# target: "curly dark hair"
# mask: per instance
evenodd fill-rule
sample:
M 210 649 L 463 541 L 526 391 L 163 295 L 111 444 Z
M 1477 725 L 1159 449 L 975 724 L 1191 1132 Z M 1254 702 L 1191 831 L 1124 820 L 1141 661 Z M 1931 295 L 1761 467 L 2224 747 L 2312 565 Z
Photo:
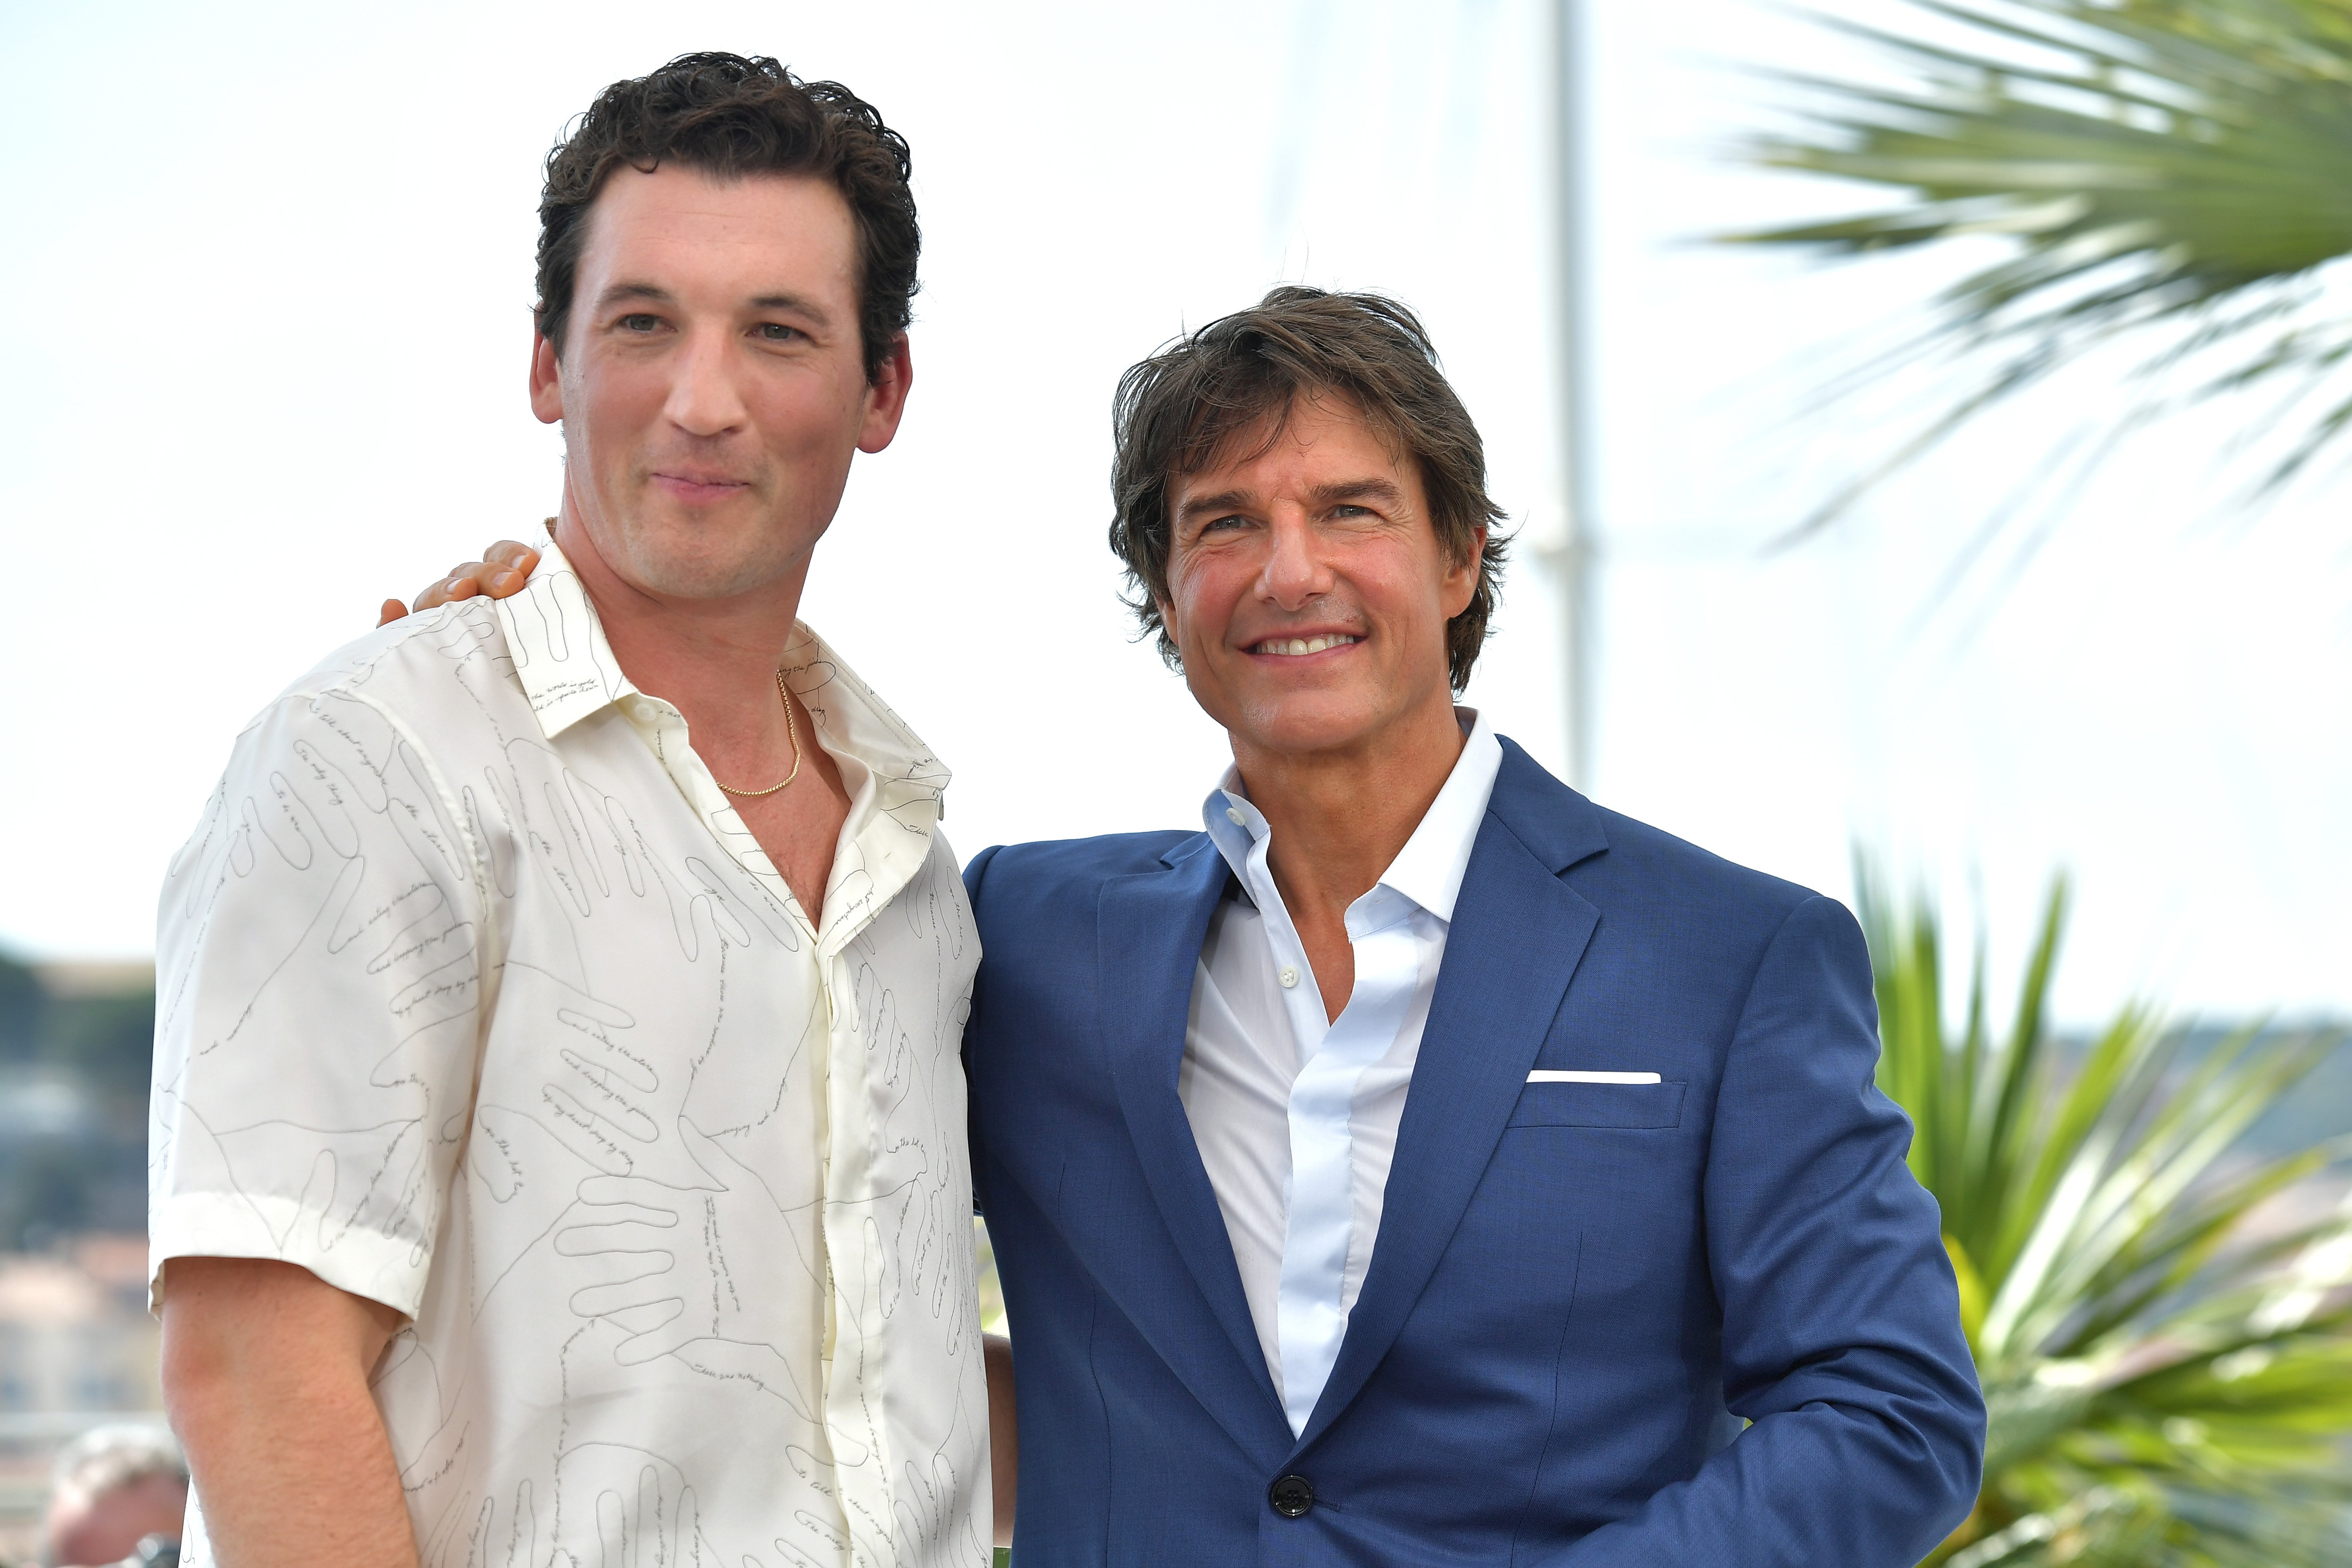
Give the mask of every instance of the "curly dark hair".
M 610 85 L 550 153 L 541 200 L 535 321 L 560 356 L 572 308 L 588 210 L 610 174 L 623 163 L 646 173 L 673 161 L 726 180 L 759 174 L 808 174 L 827 179 L 840 190 L 853 215 L 858 241 L 860 339 L 869 382 L 909 322 L 920 247 L 908 143 L 866 102 L 838 82 L 804 83 L 773 58 L 704 51 L 681 56 L 652 73 Z
M 1457 693 L 1465 687 L 1487 634 L 1507 549 L 1496 528 L 1506 516 L 1486 493 L 1483 443 L 1465 409 L 1443 374 L 1430 336 L 1412 310 L 1382 296 L 1282 285 L 1252 308 L 1225 316 L 1169 344 L 1124 374 L 1115 397 L 1112 548 L 1122 563 L 1131 593 L 1125 601 L 1170 668 L 1181 669 L 1181 653 L 1159 609 L 1169 592 L 1171 481 L 1222 461 L 1244 437 L 1261 432 L 1269 446 L 1299 395 L 1329 393 L 1351 404 L 1418 467 L 1439 541 L 1457 564 L 1468 562 L 1481 527 L 1487 529 L 1473 599 L 1447 626 L 1449 676 Z

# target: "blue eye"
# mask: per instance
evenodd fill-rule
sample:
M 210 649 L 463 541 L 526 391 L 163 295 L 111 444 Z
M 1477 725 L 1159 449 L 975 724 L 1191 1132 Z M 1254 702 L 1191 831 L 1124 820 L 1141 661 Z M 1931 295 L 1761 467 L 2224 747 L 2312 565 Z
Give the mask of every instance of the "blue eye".
M 659 324 L 659 318 L 648 313 L 631 313 L 619 319 L 617 323 L 623 330 L 634 332 L 642 332 L 656 330 Z

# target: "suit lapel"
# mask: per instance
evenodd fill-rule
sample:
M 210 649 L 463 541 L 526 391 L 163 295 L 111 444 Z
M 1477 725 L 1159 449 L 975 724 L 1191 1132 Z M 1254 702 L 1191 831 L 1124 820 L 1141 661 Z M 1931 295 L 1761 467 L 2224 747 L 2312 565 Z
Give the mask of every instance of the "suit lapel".
M 1372 1258 L 1333 1371 L 1297 1445 L 1300 1450 L 1318 1437 L 1355 1397 L 1392 1343 L 1446 1249 L 1485 1173 L 1600 917 L 1594 907 L 1559 879 L 1558 870 L 1606 847 L 1595 809 L 1505 741 L 1506 759 L 1458 894 L 1438 981 L 1399 1130 Z
M 1141 1168 L 1170 1236 L 1199 1289 L 1197 1302 L 1128 1303 L 1163 1321 L 1204 1304 L 1235 1355 L 1201 1358 L 1188 1348 L 1202 1341 L 1188 1332 L 1147 1333 L 1195 1396 L 1250 1451 L 1289 1437 L 1241 1284 L 1227 1230 L 1177 1089 L 1195 972 L 1212 915 L 1226 883 L 1229 868 L 1205 835 L 1169 853 L 1169 870 L 1112 879 L 1104 886 L 1098 908 L 1098 961 L 1105 1034 L 1119 1101 Z M 1261 1420 L 1245 1420 L 1235 1400 L 1258 1404 Z

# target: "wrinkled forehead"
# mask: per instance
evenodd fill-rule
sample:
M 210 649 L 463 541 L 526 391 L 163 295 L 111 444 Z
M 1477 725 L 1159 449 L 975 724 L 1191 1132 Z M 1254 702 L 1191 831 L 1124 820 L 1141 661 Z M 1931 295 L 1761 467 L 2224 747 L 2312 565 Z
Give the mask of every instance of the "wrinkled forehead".
M 1274 449 L 1304 414 L 1311 413 L 1356 426 L 1378 441 L 1391 461 L 1402 464 L 1409 454 L 1394 422 L 1377 414 L 1349 389 L 1333 385 L 1293 383 L 1264 375 L 1255 384 L 1212 389 L 1195 411 L 1170 476 L 1172 489 L 1254 462 Z

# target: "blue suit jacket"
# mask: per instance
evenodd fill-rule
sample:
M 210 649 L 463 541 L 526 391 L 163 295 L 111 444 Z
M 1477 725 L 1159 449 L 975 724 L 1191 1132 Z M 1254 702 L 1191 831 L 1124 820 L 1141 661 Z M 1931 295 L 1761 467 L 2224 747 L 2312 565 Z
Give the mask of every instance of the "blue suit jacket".
M 1984 1415 L 1933 1204 L 1904 1165 L 1909 1123 L 1873 1085 L 1877 1043 L 1866 949 L 1845 909 L 1591 805 L 1509 743 L 1462 889 L 1396 1146 L 1376 1247 L 1337 1363 L 1303 1436 L 1293 1438 L 1265 1364 L 1221 1215 L 1176 1089 L 1196 960 L 1230 872 L 1205 835 L 1166 832 L 990 849 L 966 871 L 985 952 L 966 1037 L 976 1182 L 1003 1277 L 1017 1369 L 1020 1455 L 1015 1561 L 1024 1568 L 1106 1564 L 1636 1564 L 1908 1568 L 1967 1514 L 1979 1483 Z M 1536 1068 L 1658 1071 L 1657 1086 L 1527 1083 Z M 1311 1483 L 1316 1506 L 1295 1520 L 1270 1506 L 1268 1484 L 1293 1474 Z

